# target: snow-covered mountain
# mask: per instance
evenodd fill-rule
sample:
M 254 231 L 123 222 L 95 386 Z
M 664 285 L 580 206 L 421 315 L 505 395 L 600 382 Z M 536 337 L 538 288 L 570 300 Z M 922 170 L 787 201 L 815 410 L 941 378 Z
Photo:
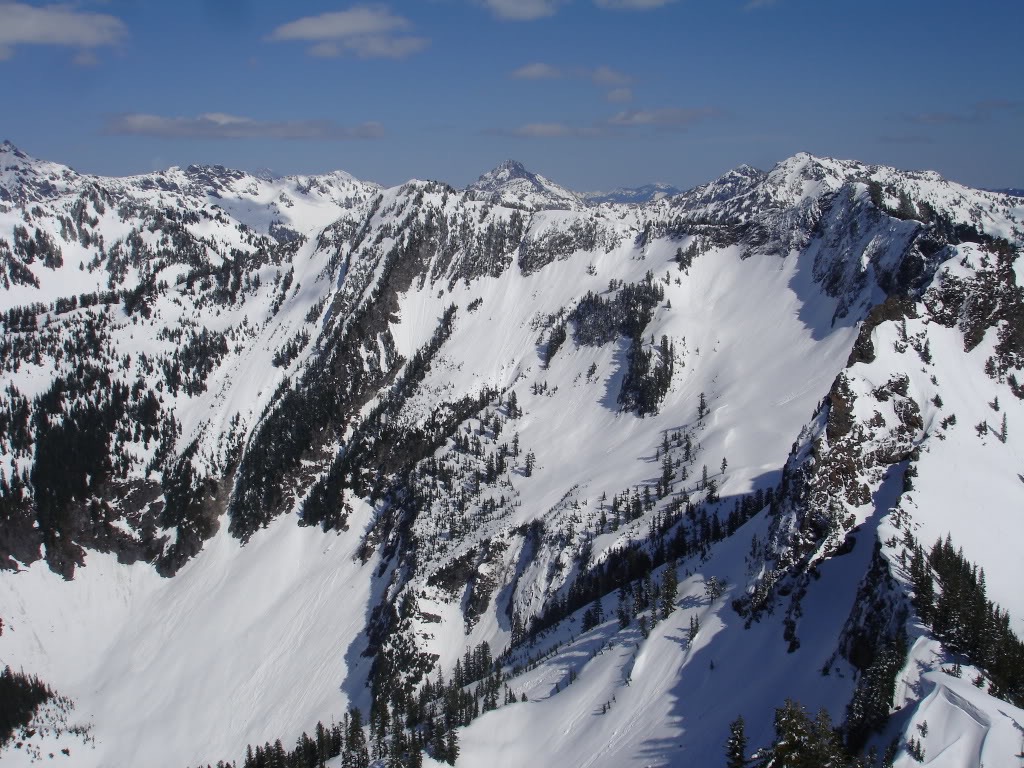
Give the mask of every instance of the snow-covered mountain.
M 682 190 L 665 183 L 656 183 L 635 187 L 622 187 L 609 192 L 593 192 L 582 194 L 583 198 L 588 202 L 595 205 L 605 203 L 628 204 L 639 204 L 674 196 L 680 194 Z
M 540 175 L 527 170 L 523 164 L 514 160 L 506 160 L 492 170 L 484 174 L 466 189 L 472 199 L 485 201 L 508 207 L 533 211 L 545 209 L 566 210 L 581 210 L 586 204 L 585 198 Z
M 400 765 L 724 765 L 726 746 L 765 765 L 785 764 L 787 748 L 842 766 L 872 753 L 898 767 L 1014 765 L 1024 717 L 1024 600 L 1019 589 L 1024 436 L 1024 295 L 1019 284 L 1024 213 L 1020 198 L 967 188 L 930 174 L 797 154 L 765 173 L 745 166 L 691 191 L 638 204 L 595 204 L 509 161 L 464 190 L 421 180 L 386 190 L 341 174 L 282 178 L 197 166 L 117 180 L 83 175 L 0 146 L 0 664 L 17 671 L 0 681 L 33 721 L 15 728 L 0 755 L 14 766 L 52 758 L 78 766 L 246 764 L 366 764 L 371 757 Z

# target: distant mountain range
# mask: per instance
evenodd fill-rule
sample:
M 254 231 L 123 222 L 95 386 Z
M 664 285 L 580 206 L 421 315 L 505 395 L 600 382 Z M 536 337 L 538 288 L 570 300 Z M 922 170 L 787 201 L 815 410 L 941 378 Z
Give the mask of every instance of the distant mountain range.
M 658 200 L 680 194 L 682 190 L 664 183 L 655 183 L 633 188 L 622 187 L 609 192 L 591 192 L 583 194 L 584 199 L 591 204 L 613 203 L 618 204 L 640 204 Z

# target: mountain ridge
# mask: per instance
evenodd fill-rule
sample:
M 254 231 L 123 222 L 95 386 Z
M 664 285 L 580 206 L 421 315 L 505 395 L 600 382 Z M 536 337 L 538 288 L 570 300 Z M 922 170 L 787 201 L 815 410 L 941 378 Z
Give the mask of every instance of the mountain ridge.
M 1014 200 L 920 173 L 799 154 L 765 172 L 743 166 L 691 191 L 638 205 L 595 205 L 510 161 L 463 191 L 429 180 L 383 189 L 339 174 L 310 186 L 209 167 L 79 183 L 40 160 L 0 204 L 0 260 L 4 269 L 0 492 L 1 617 L 0 662 L 22 664 L 74 700 L 76 715 L 92 722 L 94 749 L 68 735 L 48 737 L 89 764 L 188 764 L 242 756 L 246 746 L 294 738 L 354 705 L 373 718 L 410 706 L 397 691 L 419 692 L 440 673 L 479 698 L 455 712 L 428 701 L 430 716 L 400 738 L 460 739 L 460 765 L 551 759 L 601 765 L 718 761 L 730 722 L 743 713 L 753 744 L 772 744 L 772 711 L 791 695 L 880 747 L 898 737 L 898 766 L 911 766 L 910 737 L 936 757 L 948 746 L 940 721 L 973 745 L 955 702 L 967 701 L 989 719 L 976 758 L 995 763 L 1016 737 L 1001 699 L 940 673 L 955 661 L 971 676 L 1000 681 L 997 663 L 970 657 L 921 606 L 922 567 L 907 573 L 917 551 L 948 533 L 986 572 L 988 593 L 1019 633 L 1023 620 L 1009 535 L 994 545 L 982 531 L 1013 524 L 994 507 L 977 511 L 977 525 L 956 514 L 988 487 L 1010 507 L 1021 495 L 1014 475 L 1023 360 L 1019 260 L 1024 214 Z M 865 684 L 903 636 L 906 643 L 890 698 Z M 958 461 L 969 462 L 984 484 L 949 482 Z M 448 759 L 447 745 L 427 740 L 424 761 Z M 245 701 L 232 728 L 216 716 Z M 485 643 L 502 675 L 480 661 Z M 142 706 L 139 692 L 167 691 Z M 863 719 L 864 701 L 885 716 Z M 935 764 L 959 765 L 955 749 Z M 747 691 L 742 701 L 711 691 Z

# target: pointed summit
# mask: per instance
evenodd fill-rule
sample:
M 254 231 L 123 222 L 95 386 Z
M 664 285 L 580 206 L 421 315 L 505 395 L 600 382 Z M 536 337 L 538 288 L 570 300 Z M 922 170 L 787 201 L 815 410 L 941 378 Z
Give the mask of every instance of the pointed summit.
M 510 159 L 501 163 L 492 170 L 484 174 L 465 190 L 472 198 L 506 206 L 534 210 L 554 209 L 561 210 L 579 210 L 587 206 L 585 202 L 575 193 L 538 174 L 529 171 L 521 162 Z
M 4 139 L 2 143 L 0 143 L 0 153 L 9 153 L 21 159 L 28 159 L 28 156 L 22 151 L 12 142 L 8 139 Z
M 507 172 L 509 175 L 517 177 L 526 176 L 533 176 L 520 161 L 512 159 L 507 159 L 498 165 L 495 170 Z
M 523 163 L 513 159 L 509 159 L 502 162 L 491 170 L 481 175 L 477 181 L 470 185 L 469 189 L 492 189 L 504 183 L 519 179 L 535 183 L 538 177 L 527 169 Z

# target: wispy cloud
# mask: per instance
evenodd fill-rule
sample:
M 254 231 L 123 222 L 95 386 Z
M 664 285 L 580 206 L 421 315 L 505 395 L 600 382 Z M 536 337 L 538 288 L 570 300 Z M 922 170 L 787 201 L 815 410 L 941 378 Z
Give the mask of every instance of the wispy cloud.
M 351 53 L 361 58 L 403 58 L 420 51 L 429 45 L 429 39 L 409 34 L 414 27 L 409 20 L 394 13 L 385 6 L 375 5 L 354 6 L 348 10 L 304 17 L 277 27 L 267 38 L 272 41 L 301 41 L 313 44 L 307 51 L 311 56 L 325 58 Z
M 633 78 L 626 74 L 603 65 L 594 68 L 576 67 L 569 69 L 564 69 L 542 62 L 535 62 L 523 66 L 513 71 L 511 77 L 519 79 L 551 79 L 572 78 L 588 80 L 601 87 L 619 87 L 628 85 L 633 82 Z
M 530 21 L 552 16 L 566 0 L 478 0 L 488 8 L 500 19 L 516 21 Z
M 567 124 L 559 123 L 531 123 L 512 129 L 511 133 L 517 136 L 535 138 L 551 138 L 566 137 L 577 135 L 579 130 Z
M 221 113 L 207 113 L 192 117 L 173 117 L 136 113 L 126 113 L 108 118 L 104 131 L 109 134 L 171 138 L 240 139 L 247 138 L 289 140 L 347 140 L 380 138 L 385 133 L 380 123 L 368 122 L 349 127 L 329 120 L 267 121 Z
M 541 79 L 558 79 L 564 76 L 563 71 L 558 68 L 542 62 L 537 62 L 522 66 L 511 73 L 511 77 L 518 79 L 540 80 Z
M 536 139 L 565 138 L 596 138 L 607 134 L 607 127 L 602 125 L 582 126 L 559 122 L 537 122 L 509 128 L 488 129 L 482 132 L 486 135 Z
M 605 96 L 610 103 L 627 103 L 633 99 L 633 91 L 628 87 L 633 81 L 633 77 L 604 65 L 594 68 L 578 67 L 564 69 L 542 62 L 533 62 L 517 69 L 510 73 L 511 78 L 527 80 L 542 80 L 571 79 L 589 81 L 594 85 L 606 90 Z
M 702 121 L 723 116 L 722 110 L 712 107 L 701 107 L 699 108 L 667 108 L 648 110 L 631 110 L 620 112 L 607 121 L 610 125 L 627 127 L 648 126 L 652 127 L 681 129 Z
M 621 10 L 647 10 L 659 8 L 676 1 L 674 0 L 594 0 L 596 5 L 602 8 Z
M 606 119 L 587 125 L 580 125 L 563 122 L 536 122 L 510 128 L 488 129 L 485 134 L 539 139 L 560 138 L 602 138 L 633 135 L 637 132 L 651 129 L 683 131 L 696 123 L 725 116 L 722 111 L 714 107 L 695 108 L 670 108 L 622 111 Z
M 115 45 L 128 36 L 128 27 L 118 18 L 108 14 L 81 11 L 70 5 L 52 5 L 39 7 L 17 2 L 0 2 L 0 60 L 12 58 L 18 45 L 47 45 L 79 48 L 81 63 L 95 63 L 95 55 L 89 58 L 86 52 L 96 48 Z
M 619 87 L 628 85 L 632 82 L 632 78 L 607 66 L 601 66 L 587 73 L 592 81 L 597 85 L 602 86 Z
M 570 0 L 475 0 L 478 4 L 489 8 L 499 19 L 518 21 L 531 21 L 552 16 L 558 11 L 560 7 L 567 4 Z M 597 7 L 612 10 L 648 10 L 660 8 L 675 2 L 677 0 L 592 0 Z
M 996 117 L 1000 114 L 1004 113 L 1024 110 L 1024 102 L 1013 100 L 993 99 L 974 103 L 965 110 L 958 112 L 950 112 L 942 111 L 912 114 L 906 117 L 910 122 L 922 125 L 943 125 L 985 122 Z

